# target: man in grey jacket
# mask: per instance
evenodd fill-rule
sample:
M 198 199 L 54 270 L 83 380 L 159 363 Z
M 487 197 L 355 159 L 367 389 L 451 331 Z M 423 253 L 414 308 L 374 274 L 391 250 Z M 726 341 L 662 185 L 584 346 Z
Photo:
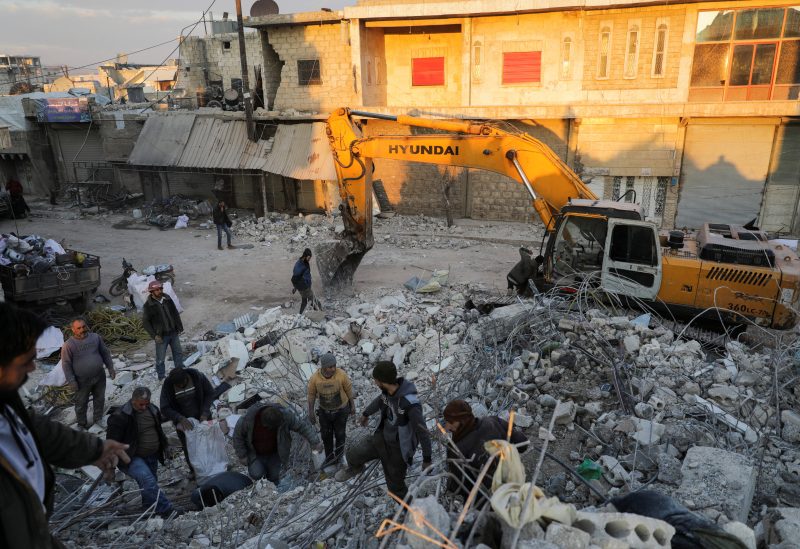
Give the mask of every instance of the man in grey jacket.
M 86 322 L 79 318 L 72 321 L 71 328 L 73 335 L 62 345 L 61 356 L 62 366 L 68 384 L 75 392 L 75 412 L 79 427 L 86 429 L 91 425 L 87 421 L 87 409 L 90 396 L 93 403 L 93 423 L 97 423 L 102 419 L 105 403 L 106 378 L 103 366 L 107 367 L 110 378 L 114 379 L 116 375 L 113 365 L 111 354 L 100 336 L 96 333 L 90 332 Z
M 422 448 L 423 460 L 422 469 L 426 469 L 431 465 L 432 455 L 431 441 L 415 385 L 411 382 L 402 378 L 398 378 L 396 369 L 392 361 L 378 361 L 373 370 L 373 381 L 382 393 L 365 408 L 359 421 L 362 426 L 367 426 L 370 415 L 380 411 L 381 417 L 378 428 L 372 436 L 363 439 L 357 444 L 348 448 L 346 452 L 348 467 L 336 473 L 336 481 L 345 481 L 360 473 L 367 462 L 377 459 L 381 461 L 388 489 L 398 497 L 405 498 L 407 491 L 405 480 L 408 466 L 412 464 L 418 443 Z
M 235 452 L 241 463 L 248 467 L 248 474 L 255 480 L 265 477 L 276 485 L 280 481 L 281 466 L 289 463 L 292 442 L 291 431 L 297 432 L 306 439 L 315 451 L 323 451 L 323 445 L 318 435 L 309 422 L 299 417 L 288 408 L 275 404 L 268 403 L 252 405 L 246 415 L 237 422 L 233 436 L 233 444 Z

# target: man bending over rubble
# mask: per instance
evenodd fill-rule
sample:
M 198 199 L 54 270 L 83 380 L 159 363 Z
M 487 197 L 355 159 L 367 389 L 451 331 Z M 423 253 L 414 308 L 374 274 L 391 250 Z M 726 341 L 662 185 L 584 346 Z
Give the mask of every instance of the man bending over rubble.
M 323 446 L 315 430 L 309 422 L 299 417 L 291 409 L 272 403 L 252 405 L 246 415 L 237 422 L 233 436 L 233 444 L 236 455 L 242 464 L 248 467 L 248 474 L 255 480 L 265 477 L 275 485 L 280 481 L 281 465 L 288 466 L 292 442 L 291 431 L 297 432 L 305 438 L 315 451 L 323 451 Z
M 74 430 L 38 414 L 26 411 L 18 391 L 35 367 L 36 341 L 47 326 L 34 314 L 0 302 L 0 325 L 3 331 L 0 340 L 0 510 L 0 547 L 47 549 L 63 546 L 49 534 L 48 517 L 52 510 L 55 484 L 54 466 L 71 469 L 93 464 L 112 477 L 119 460 L 127 462 L 126 446 L 113 441 L 103 441 L 91 434 Z
M 93 413 L 93 423 L 100 423 L 104 411 L 105 401 L 106 378 L 103 366 L 107 367 L 111 380 L 116 376 L 111 355 L 103 340 L 98 334 L 90 332 L 86 322 L 82 319 L 74 319 L 71 324 L 72 336 L 62 345 L 61 356 L 62 366 L 67 382 L 75 393 L 75 412 L 79 427 L 86 429 L 91 425 L 87 421 L 88 398 L 92 397 Z
M 164 463 L 166 450 L 168 443 L 161 426 L 163 421 L 159 408 L 150 403 L 151 393 L 147 387 L 138 387 L 133 391 L 131 400 L 111 415 L 108 421 L 107 439 L 127 443 L 130 462 L 127 466 L 120 466 L 120 469 L 136 481 L 141 490 L 142 509 L 146 510 L 154 506 L 155 513 L 164 518 L 170 517 L 175 511 L 173 505 L 158 485 L 157 470 L 159 462 Z
M 345 481 L 360 473 L 368 462 L 377 459 L 381 461 L 388 489 L 398 497 L 403 498 L 408 494 L 405 479 L 408 466 L 412 464 L 418 443 L 422 447 L 423 459 L 423 471 L 431 465 L 432 455 L 431 441 L 415 385 L 402 377 L 398 378 L 394 363 L 390 361 L 378 361 L 373 370 L 373 381 L 382 393 L 365 408 L 359 420 L 361 426 L 366 427 L 372 414 L 380 412 L 381 416 L 378 428 L 372 436 L 362 439 L 357 445 L 349 447 L 345 453 L 349 467 L 336 473 L 336 481 Z
M 463 400 L 453 400 L 444 408 L 445 429 L 454 435 L 452 439 L 458 451 L 450 446 L 447 450 L 448 468 L 450 475 L 447 487 L 448 491 L 462 495 L 466 498 L 473 487 L 478 474 L 489 458 L 483 444 L 490 440 L 505 440 L 508 435 L 508 422 L 496 416 L 490 416 L 479 419 L 475 417 L 469 404 Z M 514 444 L 527 443 L 527 438 L 516 428 L 512 428 L 510 442 Z M 484 478 L 484 483 L 489 494 L 493 469 Z M 528 448 L 526 444 L 518 447 L 521 454 Z M 458 462 L 463 457 L 467 463 Z

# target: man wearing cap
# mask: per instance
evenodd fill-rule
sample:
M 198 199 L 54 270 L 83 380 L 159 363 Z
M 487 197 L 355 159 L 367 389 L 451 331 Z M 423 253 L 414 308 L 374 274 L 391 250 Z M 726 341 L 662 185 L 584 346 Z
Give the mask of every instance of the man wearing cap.
M 295 264 L 291 281 L 294 288 L 292 293 L 299 291 L 302 298 L 301 305 L 299 313 L 302 314 L 310 300 L 312 307 L 316 307 L 316 300 L 312 288 L 310 260 L 312 256 L 312 251 L 307 247 Z
M 318 416 L 321 437 L 324 444 L 326 457 L 324 466 L 335 465 L 341 460 L 346 440 L 346 427 L 348 415 L 355 415 L 355 406 L 351 381 L 346 373 L 337 367 L 336 357 L 331 353 L 321 355 L 319 362 L 319 368 L 311 377 L 308 384 L 308 412 L 311 423 L 315 424 Z M 315 403 L 319 398 L 319 408 L 315 409 Z
M 444 408 L 445 429 L 452 434 L 452 440 L 456 448 L 449 446 L 447 450 L 448 468 L 451 474 L 447 486 L 448 491 L 462 495 L 466 498 L 473 487 L 478 474 L 489 458 L 483 445 L 489 440 L 505 440 L 508 435 L 508 422 L 496 416 L 491 416 L 478 419 L 474 416 L 470 406 L 465 400 L 453 400 Z M 526 449 L 528 440 L 517 428 L 512 428 L 510 442 L 514 444 L 527 443 L 517 448 L 522 452 Z M 493 469 L 484 478 L 484 483 L 488 491 L 491 485 Z
M 173 300 L 167 295 L 163 293 L 163 287 L 160 281 L 151 281 L 148 286 L 150 294 L 143 307 L 143 326 L 145 330 L 155 341 L 156 355 L 156 370 L 159 380 L 163 380 L 165 376 L 165 366 L 164 362 L 167 346 L 171 348 L 175 368 L 183 368 L 183 355 L 179 335 L 183 330 L 181 319 Z
M 273 403 L 251 405 L 244 417 L 237 421 L 232 439 L 234 450 L 241 464 L 247 466 L 249 476 L 255 480 L 265 477 L 276 485 L 280 479 L 281 467 L 289 466 L 292 441 L 291 431 L 297 432 L 307 440 L 314 450 L 321 451 L 323 446 L 313 427 L 306 421 L 299 417 L 290 409 Z
M 380 411 L 380 422 L 373 436 L 362 439 L 357 445 L 349 447 L 345 453 L 349 467 L 336 473 L 336 481 L 345 481 L 361 472 L 367 462 L 377 459 L 381 461 L 388 489 L 398 497 L 404 498 L 407 492 L 405 480 L 408 466 L 412 464 L 418 443 L 422 447 L 423 461 L 423 471 L 431 465 L 432 455 L 431 441 L 415 385 L 409 381 L 397 376 L 395 365 L 390 361 L 378 361 L 372 372 L 375 385 L 380 389 L 382 394 L 375 398 L 364 410 L 359 420 L 361 426 L 366 427 L 371 415 Z

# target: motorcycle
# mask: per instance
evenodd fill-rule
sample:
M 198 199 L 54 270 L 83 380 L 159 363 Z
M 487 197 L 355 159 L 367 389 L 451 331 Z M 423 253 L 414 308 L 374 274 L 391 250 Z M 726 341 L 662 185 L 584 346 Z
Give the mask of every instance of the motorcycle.
M 123 273 L 112 281 L 108 292 L 113 296 L 120 296 L 127 291 L 128 285 L 128 278 L 134 273 L 138 272 L 124 257 L 122 260 Z M 168 281 L 173 284 L 175 280 L 174 267 L 170 264 L 162 264 L 160 265 L 152 265 L 142 270 L 142 274 L 149 276 L 152 275 L 159 281 L 163 283 Z

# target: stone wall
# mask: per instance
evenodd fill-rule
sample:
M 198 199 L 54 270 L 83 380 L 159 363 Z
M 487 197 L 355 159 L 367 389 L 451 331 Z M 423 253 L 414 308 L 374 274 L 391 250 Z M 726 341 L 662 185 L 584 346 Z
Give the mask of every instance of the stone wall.
M 338 22 L 334 24 L 323 23 L 319 24 L 272 27 L 265 30 L 267 40 L 283 64 L 274 109 L 279 110 L 294 109 L 304 111 L 325 112 L 344 105 L 357 105 L 360 101 L 357 95 L 349 41 L 349 29 Z M 298 77 L 298 64 L 299 60 L 319 60 L 320 65 L 321 85 L 300 85 Z

